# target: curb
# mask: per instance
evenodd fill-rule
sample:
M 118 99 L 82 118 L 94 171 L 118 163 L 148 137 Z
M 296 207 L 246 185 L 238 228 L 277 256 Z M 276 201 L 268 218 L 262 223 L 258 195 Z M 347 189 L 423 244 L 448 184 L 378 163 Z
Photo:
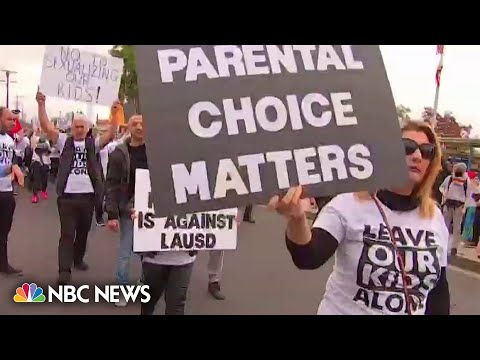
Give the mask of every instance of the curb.
M 475 261 L 465 258 L 461 256 L 450 257 L 450 266 L 454 266 L 464 270 L 467 270 L 475 273 L 480 274 L 480 262 Z

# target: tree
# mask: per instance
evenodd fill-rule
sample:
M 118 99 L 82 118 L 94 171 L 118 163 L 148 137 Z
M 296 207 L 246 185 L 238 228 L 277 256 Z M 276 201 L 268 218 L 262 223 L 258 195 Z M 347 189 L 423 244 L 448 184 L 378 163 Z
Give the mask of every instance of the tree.
M 114 45 L 112 49 L 109 52 L 111 56 L 123 59 L 124 65 L 119 92 L 119 100 L 123 103 L 126 101 L 134 104 L 137 113 L 140 113 L 140 104 L 138 94 L 136 63 L 134 45 Z
M 411 113 L 411 109 L 400 104 L 396 109 L 399 120 L 400 121 L 410 120 L 409 112 L 410 113 Z

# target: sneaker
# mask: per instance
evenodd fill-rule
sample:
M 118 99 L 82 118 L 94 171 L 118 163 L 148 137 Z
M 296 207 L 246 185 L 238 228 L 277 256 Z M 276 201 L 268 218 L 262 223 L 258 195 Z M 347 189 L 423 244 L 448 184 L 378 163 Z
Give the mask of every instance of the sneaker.
M 106 225 L 105 221 L 102 219 L 97 219 L 96 221 L 96 225 L 100 227 L 102 227 Z
M 144 284 L 143 279 L 139 279 L 137 282 L 138 287 L 139 286 L 143 286 Z
M 126 307 L 127 305 L 127 303 L 125 299 L 124 298 L 120 298 L 118 302 L 115 303 L 115 306 L 118 307 Z
M 42 191 L 41 194 L 42 199 L 46 200 L 47 198 L 48 200 L 48 195 L 46 191 Z
M 63 285 L 68 285 L 71 279 L 71 273 L 67 272 L 61 272 L 58 277 L 57 282 L 57 284 L 58 286 Z
M 31 202 L 35 204 L 39 202 L 39 199 L 37 195 L 35 194 L 33 195 L 32 196 Z
M 208 292 L 217 300 L 225 300 L 226 298 L 221 292 L 221 290 L 219 282 L 208 283 Z
M 79 264 L 74 264 L 74 268 L 80 271 L 86 271 L 90 268 L 89 267 L 86 263 L 82 261 L 83 262 L 77 263 Z

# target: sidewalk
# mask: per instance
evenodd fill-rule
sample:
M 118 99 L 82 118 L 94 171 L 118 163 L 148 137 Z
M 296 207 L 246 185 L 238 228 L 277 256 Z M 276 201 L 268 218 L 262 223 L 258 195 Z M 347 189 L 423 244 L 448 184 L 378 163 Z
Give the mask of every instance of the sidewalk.
M 462 243 L 460 246 L 456 257 L 451 258 L 451 265 L 456 266 L 462 269 L 471 271 L 480 274 L 480 260 L 477 256 L 476 249 L 474 248 L 465 248 Z

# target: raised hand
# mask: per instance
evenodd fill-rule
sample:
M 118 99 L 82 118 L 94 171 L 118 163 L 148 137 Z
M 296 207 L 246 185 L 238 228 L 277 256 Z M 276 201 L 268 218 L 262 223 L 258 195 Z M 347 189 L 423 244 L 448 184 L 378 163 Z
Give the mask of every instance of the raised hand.
M 299 185 L 299 187 L 290 188 L 285 196 L 282 199 L 278 196 L 273 197 L 269 202 L 268 207 L 273 210 L 282 215 L 290 219 L 299 219 L 305 217 L 307 212 L 311 207 L 310 198 L 302 199 L 303 187 Z
M 36 96 L 36 100 L 39 105 L 41 104 L 45 104 L 46 100 L 46 96 L 41 92 L 39 87 L 38 87 Z

